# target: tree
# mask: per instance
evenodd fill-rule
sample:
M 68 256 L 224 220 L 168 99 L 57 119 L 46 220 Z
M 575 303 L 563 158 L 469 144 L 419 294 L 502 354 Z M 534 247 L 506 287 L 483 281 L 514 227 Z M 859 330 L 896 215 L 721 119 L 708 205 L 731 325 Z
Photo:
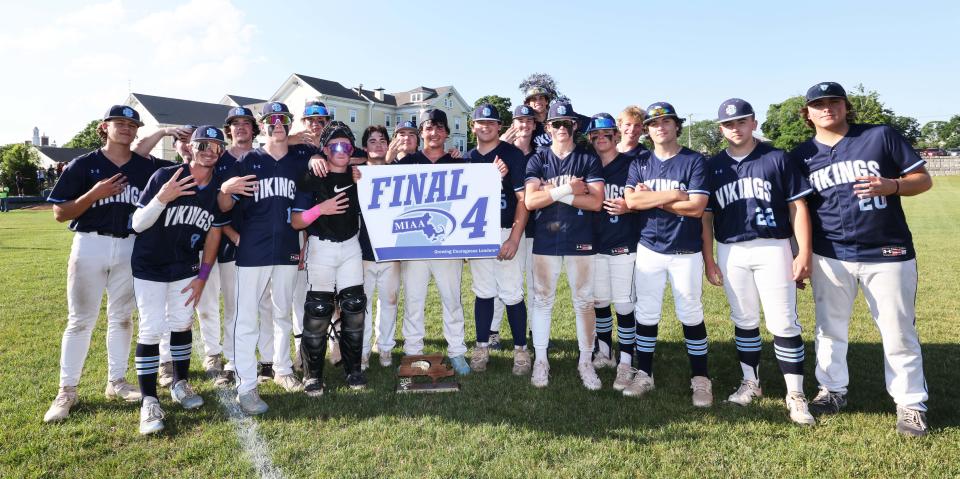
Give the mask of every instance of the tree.
M 719 152 L 726 147 L 725 140 L 722 135 L 716 122 L 711 120 L 700 120 L 683 126 L 683 130 L 678 140 L 681 145 L 702 153 L 706 156 L 711 156 Z
M 794 148 L 812 136 L 812 132 L 805 124 L 800 115 L 800 110 L 805 104 L 804 97 L 796 96 L 777 104 L 771 104 L 768 109 L 766 119 L 761 126 L 764 135 L 771 140 L 775 147 L 788 151 Z
M 82 130 L 69 141 L 62 146 L 68 148 L 91 148 L 95 149 L 103 146 L 103 142 L 98 134 L 97 129 L 102 120 L 93 120 Z
M 501 121 L 501 131 L 509 126 L 512 121 L 511 100 L 507 98 L 496 95 L 488 95 L 480 98 L 475 101 L 474 108 L 486 103 L 494 105 L 498 111 Z M 476 147 L 476 139 L 472 131 L 472 128 L 468 128 L 468 139 L 467 146 L 468 150 Z
M 916 147 L 919 145 L 921 137 L 921 132 L 919 122 L 914 118 L 906 116 L 902 116 L 894 115 L 890 122 L 890 125 L 904 136 L 910 144 Z
M 36 178 L 36 173 L 40 163 L 39 157 L 36 151 L 30 146 L 22 144 L 12 144 L 0 148 L 2 155 L 0 159 L 0 183 L 9 186 L 12 193 L 15 189 L 16 176 L 18 172 L 22 177 L 23 192 L 28 194 L 40 192 Z

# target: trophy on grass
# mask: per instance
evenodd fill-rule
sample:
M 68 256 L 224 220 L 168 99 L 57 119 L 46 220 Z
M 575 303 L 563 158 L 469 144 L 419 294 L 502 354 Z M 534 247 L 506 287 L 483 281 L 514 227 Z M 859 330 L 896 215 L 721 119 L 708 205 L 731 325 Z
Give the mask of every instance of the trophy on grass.
M 421 393 L 456 392 L 460 390 L 460 384 L 455 381 L 443 381 L 442 379 L 454 376 L 454 371 L 443 363 L 444 356 L 440 354 L 432 354 L 430 355 L 412 355 L 402 357 L 398 371 L 399 383 L 395 392 L 402 393 Z

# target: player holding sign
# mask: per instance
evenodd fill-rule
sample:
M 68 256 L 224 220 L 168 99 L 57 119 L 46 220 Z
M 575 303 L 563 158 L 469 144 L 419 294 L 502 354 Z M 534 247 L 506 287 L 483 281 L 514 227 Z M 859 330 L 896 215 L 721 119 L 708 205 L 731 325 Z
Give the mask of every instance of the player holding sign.
M 924 167 L 925 163 L 902 136 L 889 126 L 851 124 L 849 118 L 853 113 L 844 89 L 838 83 L 824 82 L 812 86 L 806 93 L 806 105 L 802 112 L 808 126 L 815 129 L 815 136 L 795 149 L 791 154 L 816 191 L 808 200 L 813 213 L 813 264 L 812 281 L 816 311 L 817 378 L 821 389 L 810 405 L 811 412 L 825 414 L 836 413 L 845 406 L 849 379 L 846 360 L 849 322 L 857 292 L 861 288 L 882 337 L 887 390 L 897 405 L 897 431 L 907 436 L 921 436 L 927 433 L 926 410 L 927 390 L 923 372 L 921 348 L 915 323 L 915 299 L 917 288 L 917 266 L 912 238 L 902 207 L 900 196 L 913 196 L 931 189 L 932 181 Z
M 730 146 L 708 161 L 711 197 L 703 217 L 703 254 L 708 282 L 717 286 L 723 286 L 731 308 L 730 318 L 734 324 L 735 341 L 743 375 L 739 389 L 729 397 L 729 401 L 744 406 L 762 395 L 758 372 L 761 348 L 760 309 L 762 304 L 767 328 L 774 336 L 774 351 L 786 383 L 786 401 L 791 420 L 804 426 L 816 423 L 809 413 L 803 390 L 804 347 L 796 306 L 796 283 L 809 276 L 811 253 L 809 215 L 804 197 L 813 192 L 808 183 L 785 153 L 760 142 L 753 137 L 757 124 L 752 106 L 744 100 L 734 98 L 721 103 L 718 114 L 720 129 Z M 795 235 L 800 253 L 793 259 L 789 237 Z M 718 241 L 718 266 L 713 257 L 713 235 Z

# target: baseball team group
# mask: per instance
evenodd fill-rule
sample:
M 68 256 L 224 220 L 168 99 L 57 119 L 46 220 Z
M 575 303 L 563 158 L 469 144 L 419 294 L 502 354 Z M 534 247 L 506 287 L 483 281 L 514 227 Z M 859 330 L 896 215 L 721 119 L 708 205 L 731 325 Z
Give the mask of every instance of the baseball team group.
M 643 397 L 655 389 L 653 366 L 665 287 L 670 286 L 689 361 L 692 405 L 705 408 L 714 404 L 702 299 L 703 278 L 726 292 L 743 381 L 726 400 L 745 407 L 761 396 L 761 312 L 786 387 L 785 405 L 791 422 L 815 425 L 815 415 L 839 413 L 848 403 L 848 330 L 855 300 L 861 290 L 882 338 L 886 390 L 896 403 L 898 433 L 925 436 L 927 392 L 915 316 L 918 263 L 900 197 L 921 194 L 933 186 L 924 162 L 897 131 L 885 125 L 860 124 L 841 84 L 824 82 L 809 87 L 801 113 L 812 137 L 788 153 L 756 139 L 757 122 L 752 105 L 738 97 L 721 102 L 716 121 L 728 147 L 709 158 L 678 143 L 684 120 L 666 101 L 586 117 L 549 87 L 531 86 L 507 125 L 493 104 L 480 104 L 471 115 L 476 147 L 465 153 L 444 146 L 451 131 L 443 109 L 425 109 L 418 120 L 395 124 L 392 140 L 386 126 L 369 126 L 360 140 L 318 100 L 305 103 L 298 127 L 287 104 L 267 101 L 258 114 L 243 106 L 230 109 L 223 124 L 166 128 L 138 139 L 139 113 L 126 105 L 111 106 L 97 129 L 105 146 L 69 162 L 49 196 L 56 219 L 75 232 L 67 268 L 68 316 L 61 347 L 59 390 L 43 421 L 65 420 L 77 401 L 77 388 L 105 291 L 107 295 L 107 397 L 140 403 L 139 433 L 152 434 L 165 428 L 157 388 L 169 388 L 171 401 L 189 411 L 205 403 L 188 382 L 195 310 L 203 345 L 203 369 L 219 388 L 236 388 L 238 407 L 251 416 L 268 411 L 257 385 L 268 380 L 316 398 L 325 394 L 324 362 L 343 366 L 345 387 L 364 389 L 372 352 L 384 368 L 393 364 L 401 284 L 404 294 L 401 332 L 405 356 L 424 353 L 426 291 L 432 277 L 438 290 L 449 363 L 458 376 L 487 370 L 491 349 L 511 350 L 499 336 L 504 315 L 512 335 L 513 371 L 539 389 L 549 387 L 551 320 L 562 270 L 568 279 L 579 353 L 577 372 L 586 390 L 602 389 L 598 368 L 616 369 L 612 388 L 629 397 Z M 496 258 L 376 261 L 358 200 L 359 165 L 489 163 L 501 174 L 500 249 Z M 803 389 L 805 353 L 796 295 L 809 278 L 815 304 L 816 395 L 808 401 Z M 472 277 L 476 345 L 468 357 L 460 281 L 466 261 Z M 182 163 L 163 161 L 148 154 L 164 136 L 171 136 Z M 137 309 L 135 361 L 138 388 L 125 380 Z

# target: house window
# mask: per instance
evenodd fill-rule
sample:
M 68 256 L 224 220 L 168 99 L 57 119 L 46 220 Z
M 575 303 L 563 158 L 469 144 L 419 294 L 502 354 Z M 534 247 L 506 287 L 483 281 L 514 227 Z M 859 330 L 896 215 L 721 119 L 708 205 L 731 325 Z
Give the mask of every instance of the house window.
M 410 120 L 412 122 L 415 124 L 417 123 L 417 116 L 418 115 L 415 114 L 411 115 Z
M 386 113 L 385 116 L 385 125 L 386 127 L 390 127 L 391 125 L 391 115 L 388 113 Z
M 401 114 L 397 114 L 396 117 L 396 122 L 398 125 L 402 122 L 402 118 Z
M 331 115 L 331 120 L 336 118 L 336 107 L 330 107 L 329 111 Z
M 454 130 L 457 131 L 461 130 L 460 129 L 460 119 L 461 118 L 457 117 L 455 119 L 455 126 Z
M 350 122 L 352 123 L 356 123 L 357 121 L 357 111 L 352 109 L 351 109 L 349 113 L 350 113 Z

